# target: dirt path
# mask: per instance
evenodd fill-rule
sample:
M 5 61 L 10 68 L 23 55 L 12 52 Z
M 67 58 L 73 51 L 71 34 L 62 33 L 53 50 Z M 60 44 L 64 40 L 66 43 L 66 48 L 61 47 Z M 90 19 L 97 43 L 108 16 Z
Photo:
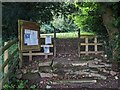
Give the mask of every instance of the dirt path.
M 56 58 L 52 58 L 48 60 L 35 60 L 30 63 L 28 64 L 30 65 L 25 66 L 20 70 L 22 73 L 21 77 L 18 78 L 20 78 L 29 80 L 29 84 L 31 85 L 35 84 L 37 87 L 42 88 L 48 88 L 46 89 L 54 88 L 58 89 L 63 88 L 61 89 L 68 88 L 75 88 L 73 89 L 82 88 L 84 90 L 84 88 L 118 88 L 118 72 L 112 71 L 111 68 L 111 64 L 110 64 L 106 62 L 100 58 L 92 58 L 92 60 L 88 60 L 84 61 L 78 60 L 80 59 L 76 56 L 73 57 L 73 56 L 69 54 L 67 55 L 58 55 Z M 54 61 L 52 67 L 50 66 L 52 59 L 54 59 Z M 20 75 L 19 73 L 18 77 Z M 107 59 L 106 61 L 108 61 Z M 108 90 L 110 89 L 106 89 Z M 32 74 L 29 74 L 30 73 Z

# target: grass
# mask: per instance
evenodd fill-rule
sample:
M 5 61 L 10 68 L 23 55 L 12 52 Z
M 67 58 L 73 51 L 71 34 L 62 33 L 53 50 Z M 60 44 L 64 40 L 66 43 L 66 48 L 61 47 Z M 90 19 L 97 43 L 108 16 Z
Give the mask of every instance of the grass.
M 56 33 L 56 37 L 59 38 L 77 38 L 78 36 L 78 32 L 67 32 L 65 33 Z M 94 35 L 94 33 L 84 32 L 80 32 L 80 35 Z M 51 36 L 55 34 L 51 33 L 49 34 L 40 34 L 43 35 L 51 35 Z

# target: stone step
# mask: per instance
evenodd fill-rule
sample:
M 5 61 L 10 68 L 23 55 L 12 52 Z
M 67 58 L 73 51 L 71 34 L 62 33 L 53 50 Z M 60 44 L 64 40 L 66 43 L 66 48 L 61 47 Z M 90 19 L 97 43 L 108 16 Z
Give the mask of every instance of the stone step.
M 40 74 L 38 72 L 36 73 L 27 73 L 22 75 L 22 79 L 29 80 L 36 80 L 41 78 Z
M 50 65 L 52 61 L 48 61 L 46 62 L 39 62 L 39 67 L 42 66 L 50 66 Z
M 40 75 L 42 78 L 47 77 L 52 78 L 53 76 L 57 77 L 58 75 L 57 74 L 49 73 L 41 73 L 40 71 Z
M 84 75 L 86 77 L 93 77 L 97 79 L 101 79 L 106 80 L 107 78 L 108 77 L 97 73 L 88 72 L 82 71 L 77 71 L 75 72 L 71 72 L 70 74 L 80 75 Z
M 85 62 L 81 63 L 83 62 L 79 63 L 81 62 L 77 63 L 79 62 L 75 63 L 72 63 L 72 66 L 87 66 L 88 63 Z
M 93 68 L 104 68 L 106 66 L 104 65 L 98 65 L 100 64 L 97 65 L 93 64 L 89 64 L 88 67 Z
M 97 81 L 98 80 L 88 79 L 83 79 L 79 80 L 58 80 L 60 81 L 56 80 L 58 81 L 53 81 L 52 85 L 53 84 L 64 84 L 71 83 L 75 84 L 84 83 L 96 83 Z

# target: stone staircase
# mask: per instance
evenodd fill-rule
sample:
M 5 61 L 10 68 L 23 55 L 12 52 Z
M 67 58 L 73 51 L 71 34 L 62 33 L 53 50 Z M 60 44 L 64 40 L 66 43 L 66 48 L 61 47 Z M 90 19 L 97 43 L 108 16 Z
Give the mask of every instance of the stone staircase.
M 21 73 L 18 73 L 18 79 L 26 79 L 32 81 L 41 88 L 58 88 L 59 86 L 64 84 L 64 86 L 70 84 L 78 85 L 79 88 L 79 85 L 83 85 L 85 87 L 95 84 L 97 85 L 98 83 L 98 86 L 100 81 L 104 82 L 108 80 L 108 79 L 112 77 L 114 80 L 118 80 L 118 72 L 111 70 L 112 65 L 110 64 L 108 64 L 100 59 L 96 58 L 95 58 L 92 60 L 83 61 L 79 60 L 72 60 L 68 58 L 67 58 L 62 57 L 58 59 L 56 57 L 53 62 L 53 64 L 51 67 L 50 65 L 52 61 L 53 60 L 41 61 L 34 61 L 27 66 L 23 67 L 21 70 L 17 70 Z

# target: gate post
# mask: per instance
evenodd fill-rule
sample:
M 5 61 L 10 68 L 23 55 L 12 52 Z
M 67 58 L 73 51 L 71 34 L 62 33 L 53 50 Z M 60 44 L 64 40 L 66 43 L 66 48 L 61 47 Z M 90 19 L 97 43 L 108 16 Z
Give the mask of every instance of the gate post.
M 4 55 L 4 63 L 8 58 L 8 50 L 5 50 Z M 8 65 L 6 65 L 4 69 L 4 74 L 7 74 L 8 72 Z M 4 45 L 5 45 L 9 42 L 5 42 Z
M 89 52 L 88 47 L 88 37 L 86 37 L 85 40 L 86 45 L 85 50 L 86 54 L 85 52 L 85 55 L 88 55 L 88 50 Z
M 54 27 L 54 57 L 56 57 L 56 29 Z
M 19 55 L 19 68 L 23 67 L 22 66 L 23 60 L 22 62 L 22 57 L 21 44 L 21 28 L 20 30 L 21 26 L 22 25 L 18 24 L 18 43 Z M 18 20 L 18 23 L 20 23 L 20 20 Z
M 97 37 L 94 38 L 95 46 L 95 54 L 97 54 Z
M 80 42 L 80 29 L 78 29 L 78 55 L 80 58 L 80 45 L 81 47 Z

